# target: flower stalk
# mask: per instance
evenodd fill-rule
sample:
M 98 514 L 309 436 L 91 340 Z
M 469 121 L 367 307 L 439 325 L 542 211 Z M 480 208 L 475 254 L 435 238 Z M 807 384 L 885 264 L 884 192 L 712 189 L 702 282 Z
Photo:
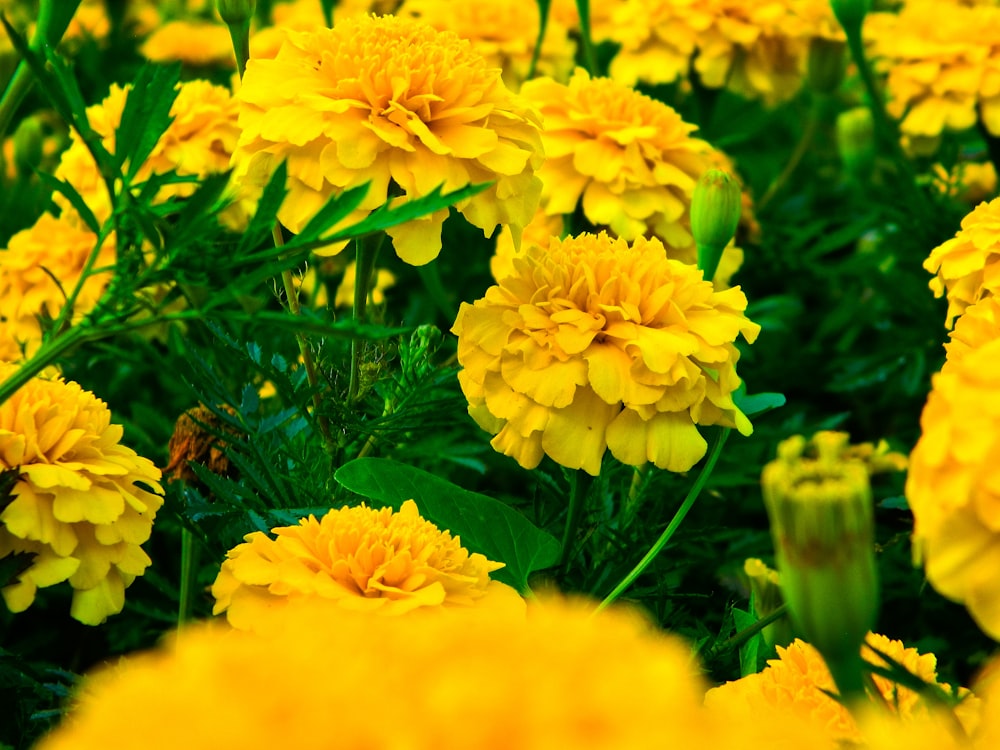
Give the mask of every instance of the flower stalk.
M 384 236 L 380 233 L 372 236 L 360 237 L 355 240 L 356 257 L 353 308 L 353 319 L 360 324 L 366 320 L 367 304 L 376 261 Z M 351 344 L 350 376 L 347 399 L 351 404 L 359 398 L 361 391 L 360 376 L 363 342 L 357 338 L 353 338 Z

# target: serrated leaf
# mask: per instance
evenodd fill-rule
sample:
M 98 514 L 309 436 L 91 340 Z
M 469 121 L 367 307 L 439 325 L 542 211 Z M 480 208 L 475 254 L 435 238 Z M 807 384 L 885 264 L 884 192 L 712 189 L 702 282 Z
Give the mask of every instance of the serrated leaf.
M 287 164 L 283 161 L 278 165 L 268 181 L 257 204 L 256 210 L 241 238 L 235 257 L 244 258 L 270 233 L 276 222 L 277 213 L 286 196 Z
M 524 592 L 528 590 L 528 577 L 531 572 L 554 566 L 558 561 L 560 546 L 555 537 L 536 527 L 521 514 L 498 500 L 466 490 L 444 479 L 419 469 L 382 458 L 359 458 L 341 466 L 334 475 L 335 480 L 350 491 L 398 509 L 405 500 L 413 499 L 423 516 L 460 537 L 464 546 L 493 560 L 505 563 L 505 567 L 492 576 Z
M 66 198 L 90 231 L 96 234 L 100 234 L 101 226 L 90 208 L 76 189 L 69 183 L 58 179 L 51 175 L 44 172 L 36 172 L 40 180 L 52 190 L 61 194 Z
M 763 640 L 761 634 L 757 633 L 746 641 L 740 648 L 739 652 L 740 660 L 741 677 L 745 677 L 751 674 L 756 674 L 758 670 L 758 658 Z M 737 632 L 743 631 L 754 626 L 758 620 L 748 612 L 733 607 L 732 611 L 735 627 Z
M 128 161 L 128 169 L 125 176 L 129 181 L 135 176 L 173 120 L 169 113 L 178 94 L 177 86 L 180 76 L 180 64 L 166 66 L 148 64 L 141 68 L 128 92 L 122 113 L 120 123 L 115 132 L 115 143 L 114 166 L 119 169 Z

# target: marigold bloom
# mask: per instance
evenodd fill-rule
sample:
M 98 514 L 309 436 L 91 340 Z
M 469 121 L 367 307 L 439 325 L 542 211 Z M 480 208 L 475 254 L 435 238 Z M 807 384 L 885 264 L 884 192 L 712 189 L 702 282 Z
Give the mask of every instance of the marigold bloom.
M 399 16 L 415 18 L 440 30 L 449 30 L 470 41 L 474 50 L 483 56 L 491 67 L 502 68 L 504 81 L 509 88 L 517 90 L 527 78 L 538 35 L 540 20 L 538 4 L 535 0 L 480 0 L 468 3 L 455 3 L 448 0 L 405 0 L 397 12 Z M 562 81 L 567 79 L 574 68 L 575 44 L 569 39 L 568 30 L 558 19 L 550 15 L 538 62 L 538 73 Z
M 310 515 L 295 526 L 274 528 L 275 540 L 258 531 L 247 535 L 244 543 L 230 551 L 211 590 L 216 600 L 215 615 L 225 611 L 232 626 L 249 631 L 266 611 L 313 598 L 328 599 L 344 609 L 398 616 L 421 608 L 488 606 L 504 609 L 516 608 L 519 598 L 509 586 L 489 579 L 489 573 L 504 566 L 477 553 L 469 554 L 458 539 L 420 516 L 415 503 L 410 499 L 395 513 L 390 507 L 377 510 L 362 506 L 329 511 L 321 520 Z
M 762 672 L 744 677 L 708 691 L 705 701 L 708 709 L 733 716 L 760 717 L 789 715 L 805 720 L 831 742 L 858 742 L 864 739 L 849 710 L 827 693 L 836 692 L 833 679 L 819 652 L 806 642 L 796 638 L 787 648 L 777 647 L 778 658 L 770 660 Z M 872 674 L 872 679 L 879 692 L 880 703 L 896 715 L 895 726 L 901 726 L 928 718 L 936 707 L 934 702 L 923 699 L 918 693 L 879 675 Z M 951 687 L 937 683 L 936 658 L 933 654 L 921 654 L 915 649 L 879 634 L 869 633 L 865 641 L 892 658 L 925 682 L 951 692 Z M 982 703 L 963 687 L 957 694 L 962 700 L 955 710 L 956 715 L 969 730 L 977 723 Z M 870 648 L 862 647 L 862 656 L 871 664 L 884 667 L 890 666 Z
M 546 454 L 562 465 L 597 475 L 606 449 L 621 462 L 638 466 L 650 461 L 671 471 L 687 471 L 703 456 L 708 446 L 694 425 L 720 424 L 750 435 L 753 427 L 732 401 L 732 392 L 741 384 L 734 367 L 740 355 L 733 342 L 741 334 L 752 343 L 760 329 L 742 314 L 748 301 L 738 287 L 717 293 L 696 268 L 667 258 L 660 240 L 639 238 L 632 245 L 603 233 L 551 240 L 547 248 L 528 246 L 524 255 L 513 260 L 515 272 L 504 277 L 473 305 L 463 303 L 452 331 L 458 335 L 459 378 L 472 415 L 483 429 L 495 434 L 491 444 L 526 468 L 535 468 Z
M 942 370 L 947 370 L 966 356 L 969 352 L 974 351 L 992 341 L 1000 340 L 1000 298 L 990 295 L 969 307 L 957 320 L 954 328 L 949 335 L 950 340 L 945 345 L 947 360 Z
M 982 203 L 962 220 L 960 231 L 954 237 L 933 249 L 923 265 L 926 270 L 936 275 L 929 285 L 937 297 L 946 295 L 948 300 L 946 326 L 950 328 L 955 317 L 962 314 L 968 306 L 974 304 L 984 297 L 1000 292 L 1000 197 L 987 203 Z
M 375 16 L 343 19 L 333 28 L 307 33 L 290 33 L 274 60 L 250 60 L 239 94 L 241 136 L 234 159 L 237 174 L 249 184 L 260 188 L 280 161 L 288 164 L 288 195 L 278 217 L 291 231 L 300 231 L 331 194 L 371 182 L 361 207 L 345 219 L 346 224 L 360 220 L 395 194 L 402 200 L 426 195 L 440 185 L 451 191 L 475 183 L 494 182 L 490 188 L 455 205 L 465 218 L 489 236 L 499 224 L 510 225 L 516 233 L 533 215 L 541 188 L 534 171 L 542 160 L 537 114 L 506 89 L 497 69 L 489 67 L 465 40 L 408 19 Z M 445 209 L 388 230 L 397 253 L 405 262 L 421 266 L 440 252 L 440 228 L 449 211 Z
M 640 81 L 648 83 L 671 83 L 686 76 L 692 60 L 702 84 L 710 88 L 726 87 L 743 96 L 773 104 L 789 98 L 799 90 L 805 75 L 810 38 L 843 38 L 828 3 L 824 0 L 769 0 L 765 2 L 747 3 L 740 0 L 627 0 L 614 13 L 610 37 L 622 45 L 611 66 L 611 77 L 630 85 Z
M 237 103 L 226 89 L 200 79 L 179 84 L 177 97 L 170 111 L 173 119 L 132 181 L 137 183 L 172 170 L 182 177 L 199 178 L 228 171 L 239 134 L 237 123 Z M 111 201 L 89 149 L 74 131 L 72 143 L 62 156 L 55 176 L 70 183 L 80 194 L 100 222 L 110 217 Z M 128 89 L 114 85 L 101 103 L 87 109 L 89 123 L 102 139 L 104 146 L 114 153 L 115 132 L 120 124 Z M 252 204 L 244 195 L 224 212 L 219 219 L 227 226 L 237 231 L 245 226 Z M 190 196 L 197 188 L 196 181 L 164 185 L 156 195 L 155 202 Z M 65 212 L 72 212 L 71 205 L 58 194 L 53 199 Z
M 870 13 L 864 28 L 866 38 L 877 65 L 887 72 L 888 110 L 894 117 L 902 118 L 901 130 L 913 149 L 922 153 L 933 151 L 943 130 L 963 130 L 973 126 L 980 117 L 991 134 L 1000 134 L 1000 41 L 1000 9 L 993 4 L 972 4 L 958 0 L 908 0 L 897 13 Z
M 118 750 L 141 736 L 144 748 L 299 748 L 412 748 L 416 750 L 479 750 L 564 748 L 629 750 L 693 746 L 722 747 L 724 728 L 710 724 L 701 703 L 704 684 L 685 642 L 659 631 L 630 610 L 611 610 L 592 617 L 592 607 L 550 600 L 532 607 L 518 624 L 469 613 L 456 617 L 417 616 L 403 621 L 300 606 L 283 612 L 284 628 L 265 635 L 233 631 L 214 623 L 188 626 L 157 649 L 95 674 L 86 681 L 68 720 L 38 745 L 39 750 Z M 404 691 L 393 703 L 391 719 L 358 709 L 358 686 L 371 684 L 377 672 L 377 682 Z M 122 716 L 128 716 L 128 733 L 122 731 Z
M 7 356 L 1 358 L 9 361 L 32 355 L 41 344 L 43 332 L 38 317 L 56 318 L 62 311 L 67 295 L 74 289 L 81 277 L 87 260 L 97 243 L 97 235 L 72 221 L 44 214 L 33 226 L 14 235 L 10 240 L 7 249 L 0 252 L 0 348 Z M 112 274 L 106 269 L 115 264 L 115 244 L 113 235 L 102 245 L 93 268 L 97 273 L 90 275 L 82 286 L 74 307 L 72 320 L 76 321 L 93 309 L 103 294 Z
M 34 378 L 0 406 L 0 471 L 15 471 L 19 475 L 11 493 L 12 500 L 0 513 L 0 558 L 23 552 L 34 555 L 30 567 L 1 592 L 10 611 L 22 612 L 34 601 L 36 590 L 68 580 L 74 591 L 70 615 L 85 624 L 96 625 L 123 609 L 125 589 L 151 562 L 140 546 L 150 537 L 153 520 L 164 500 L 137 483 L 161 493 L 159 470 L 149 461 L 121 444 L 122 427 L 112 424 L 110 410 L 96 396 L 73 382 Z M 12 365 L 0 364 L 0 381 L 16 371 Z
M 964 354 L 932 379 L 932 389 L 921 417 L 922 434 L 911 455 L 905 493 L 915 520 L 913 539 L 915 560 L 923 563 L 928 581 L 941 595 L 965 605 L 979 626 L 995 640 L 1000 640 L 1000 580 L 995 573 L 1000 567 L 1000 340 L 994 340 Z

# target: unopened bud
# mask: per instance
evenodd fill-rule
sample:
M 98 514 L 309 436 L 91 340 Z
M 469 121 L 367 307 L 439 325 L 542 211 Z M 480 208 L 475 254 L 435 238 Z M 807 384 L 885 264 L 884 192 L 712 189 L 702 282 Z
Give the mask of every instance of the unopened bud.
M 724 249 L 734 237 L 740 218 L 742 200 L 740 187 L 737 181 L 725 170 L 711 169 L 702 174 L 695 187 L 690 210 L 691 229 L 698 251 L 698 267 L 704 272 L 704 276 L 708 281 L 713 278 Z
M 809 45 L 807 72 L 807 80 L 810 87 L 816 93 L 827 95 L 833 94 L 842 83 L 846 69 L 845 42 L 821 37 L 813 37 Z
M 232 26 L 241 26 L 250 22 L 255 12 L 255 8 L 256 4 L 255 0 L 217 0 L 217 7 L 219 15 L 226 24 Z
M 45 137 L 42 126 L 36 117 L 28 117 L 19 124 L 13 135 L 13 160 L 17 173 L 22 176 L 29 176 L 41 164 Z
M 874 517 L 868 470 L 862 461 L 845 458 L 848 436 L 844 433 L 821 433 L 810 444 L 800 435 L 781 442 L 777 459 L 766 466 L 762 475 L 762 489 L 770 521 L 783 594 L 796 632 L 820 651 L 843 692 L 855 692 L 860 687 L 860 648 L 867 632 L 874 627 L 878 609 L 878 590 L 874 549 Z M 839 675 L 850 674 L 850 684 L 842 684 Z
M 850 176 L 860 181 L 867 179 L 873 168 L 876 154 L 874 124 L 871 112 L 867 107 L 857 107 L 838 114 L 836 122 L 836 140 L 842 163 Z
M 781 590 L 779 573 L 757 558 L 748 558 L 744 564 L 744 573 L 748 579 L 754 602 L 754 609 L 758 619 L 763 620 L 776 613 L 784 604 L 784 598 Z M 769 649 L 773 649 L 777 646 L 787 646 L 793 639 L 788 618 L 782 617 L 763 628 L 761 633 Z
M 871 8 L 871 0 L 831 0 L 830 3 L 835 16 L 847 35 L 859 34 L 865 17 Z

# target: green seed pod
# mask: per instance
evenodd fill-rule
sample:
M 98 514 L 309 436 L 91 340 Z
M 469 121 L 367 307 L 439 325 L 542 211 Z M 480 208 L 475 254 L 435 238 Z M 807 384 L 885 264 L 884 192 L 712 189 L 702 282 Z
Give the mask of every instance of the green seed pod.
M 856 180 L 862 181 L 868 178 L 873 168 L 876 154 L 874 124 L 871 112 L 867 107 L 857 107 L 838 114 L 836 122 L 836 140 L 840 157 L 848 174 Z
M 19 124 L 13 135 L 14 164 L 18 174 L 22 176 L 29 176 L 41 163 L 43 156 L 44 134 L 42 126 L 37 117 L 28 117 Z
M 698 267 L 702 269 L 707 280 L 713 277 L 724 249 L 734 237 L 739 221 L 741 210 L 741 191 L 738 182 L 724 170 L 710 169 L 702 175 L 695 187 L 690 210 L 691 229 L 698 251 Z

